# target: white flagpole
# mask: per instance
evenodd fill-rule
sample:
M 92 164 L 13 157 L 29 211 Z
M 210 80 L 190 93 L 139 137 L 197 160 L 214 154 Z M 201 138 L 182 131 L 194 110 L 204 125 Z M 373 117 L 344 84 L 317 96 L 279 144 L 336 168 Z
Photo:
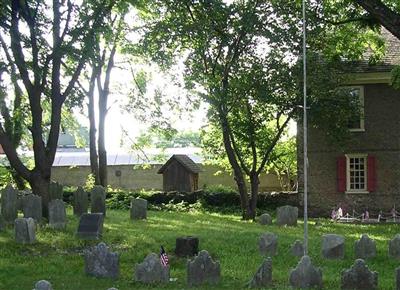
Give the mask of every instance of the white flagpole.
M 303 159 L 304 192 L 304 255 L 308 255 L 308 169 L 307 134 L 307 73 L 306 50 L 306 0 L 302 0 L 302 4 L 303 28 L 303 140 L 304 144 L 303 151 L 304 154 Z

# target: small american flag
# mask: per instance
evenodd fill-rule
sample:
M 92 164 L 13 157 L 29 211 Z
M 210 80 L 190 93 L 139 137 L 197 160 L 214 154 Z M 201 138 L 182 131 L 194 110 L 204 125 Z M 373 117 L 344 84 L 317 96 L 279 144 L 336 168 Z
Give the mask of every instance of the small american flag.
M 165 267 L 168 266 L 169 260 L 168 261 L 168 256 L 165 251 L 163 246 L 161 246 L 160 255 L 160 260 L 161 264 Z

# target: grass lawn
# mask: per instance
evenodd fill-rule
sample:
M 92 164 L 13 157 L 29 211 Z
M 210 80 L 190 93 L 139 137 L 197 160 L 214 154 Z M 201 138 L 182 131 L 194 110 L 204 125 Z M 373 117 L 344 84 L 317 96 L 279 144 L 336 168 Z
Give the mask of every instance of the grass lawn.
M 221 283 L 212 289 L 243 289 L 264 259 L 258 252 L 258 237 L 265 232 L 272 232 L 278 234 L 278 255 L 273 258 L 273 289 L 288 289 L 288 274 L 290 269 L 296 266 L 298 258 L 291 256 L 290 246 L 297 239 L 302 239 L 302 223 L 295 227 L 262 226 L 256 223 L 241 221 L 239 216 L 198 213 L 186 213 L 149 211 L 147 221 L 129 221 L 129 211 L 108 210 L 104 226 L 103 241 L 120 254 L 120 276 L 118 280 L 92 278 L 84 275 L 83 249 L 97 243 L 93 241 L 83 241 L 75 238 L 78 219 L 72 216 L 72 210 L 68 209 L 69 222 L 66 232 L 56 232 L 46 227 L 40 227 L 37 232 L 37 243 L 33 245 L 17 245 L 14 241 L 13 229 L 0 233 L 0 289 L 31 290 L 37 280 L 50 280 L 55 290 L 67 289 L 72 290 L 105 290 L 113 286 L 120 290 L 131 289 L 186 289 L 186 259 L 180 259 L 173 256 L 176 237 L 186 235 L 197 235 L 200 240 L 200 249 L 208 250 L 212 257 L 221 262 L 222 278 Z M 399 261 L 388 258 L 388 243 L 400 230 L 399 225 L 353 225 L 335 224 L 326 220 L 322 222 L 322 226 L 317 228 L 311 219 L 309 228 L 310 238 L 310 255 L 314 263 L 322 268 L 323 273 L 324 289 L 340 289 L 340 274 L 342 269 L 350 267 L 354 262 L 354 243 L 364 232 L 376 241 L 378 256 L 367 261 L 369 268 L 379 272 L 379 289 L 395 289 L 395 268 L 399 266 Z M 165 285 L 146 286 L 133 281 L 133 272 L 135 264 L 142 261 L 149 252 L 159 252 L 160 245 L 164 245 L 170 257 L 171 277 L 178 279 Z M 336 233 L 346 236 L 346 252 L 344 260 L 326 260 L 321 257 L 322 235 L 326 233 Z M 199 289 L 210 289 L 210 286 Z

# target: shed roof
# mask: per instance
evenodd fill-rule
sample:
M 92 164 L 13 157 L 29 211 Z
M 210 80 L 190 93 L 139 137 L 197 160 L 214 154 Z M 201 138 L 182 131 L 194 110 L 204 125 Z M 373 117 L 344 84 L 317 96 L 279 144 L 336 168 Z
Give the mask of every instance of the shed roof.
M 400 65 L 400 40 L 397 38 L 390 32 L 384 28 L 381 29 L 381 35 L 385 43 L 385 51 L 384 55 L 378 62 L 374 63 L 370 63 L 370 59 L 373 54 L 373 50 L 369 49 L 365 52 L 362 60 L 349 63 L 352 66 L 348 69 L 352 72 L 357 73 L 371 73 L 390 72 L 395 65 Z
M 199 166 L 190 158 L 186 155 L 182 154 L 174 154 L 158 171 L 157 173 L 162 174 L 169 165 L 175 160 L 178 162 L 185 168 L 189 171 L 193 173 L 199 173 L 201 170 Z

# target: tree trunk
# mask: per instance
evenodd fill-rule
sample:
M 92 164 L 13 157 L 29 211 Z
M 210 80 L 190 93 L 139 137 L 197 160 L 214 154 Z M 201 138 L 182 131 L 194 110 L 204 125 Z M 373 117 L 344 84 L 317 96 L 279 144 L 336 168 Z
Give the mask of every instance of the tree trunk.
M 35 169 L 32 172 L 31 177 L 29 182 L 32 189 L 33 194 L 41 196 L 42 200 L 42 209 L 43 217 L 48 218 L 48 206 L 50 199 L 49 192 L 50 176 L 50 172 L 46 172 L 45 174 L 41 173 L 39 170 Z
M 249 213 L 250 217 L 248 218 L 255 220 L 256 214 L 257 204 L 259 185 L 259 177 L 257 173 L 256 172 L 252 172 L 250 176 L 251 196 L 249 204 Z
M 10 172 L 14 181 L 16 185 L 19 190 L 24 190 L 26 187 L 24 178 L 20 175 L 19 174 L 15 169 L 11 168 L 9 168 L 9 172 Z
M 98 145 L 99 167 L 99 177 L 100 183 L 103 187 L 107 187 L 107 154 L 105 146 L 105 119 L 107 111 L 107 99 L 104 99 L 104 95 L 100 95 L 99 98 L 99 122 Z
M 94 105 L 95 107 L 94 100 L 94 95 L 95 83 L 98 70 L 93 63 L 93 68 L 92 75 L 90 81 L 90 85 L 88 93 L 88 97 L 89 101 L 88 106 L 88 112 L 90 125 L 89 132 L 90 161 L 91 171 L 94 177 L 96 185 L 100 185 L 99 170 L 98 158 L 96 142 L 96 125 L 95 114 Z

